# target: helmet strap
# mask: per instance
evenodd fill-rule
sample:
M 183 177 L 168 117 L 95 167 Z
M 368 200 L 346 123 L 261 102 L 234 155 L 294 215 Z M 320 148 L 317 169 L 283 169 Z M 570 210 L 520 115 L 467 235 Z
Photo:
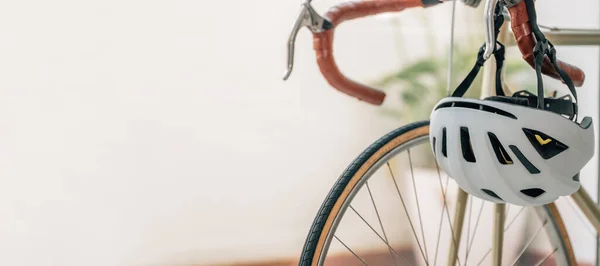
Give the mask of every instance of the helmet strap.
M 471 86 L 474 80 L 483 66 L 486 60 L 484 59 L 485 43 L 480 48 L 477 55 L 477 59 L 475 65 L 467 76 L 459 85 L 453 93 L 451 97 L 462 97 Z M 500 96 L 504 96 L 504 91 L 502 87 L 501 78 L 500 80 L 505 58 L 505 46 L 499 42 L 496 42 L 493 53 L 496 63 L 496 94 Z M 495 39 L 497 41 L 501 26 L 504 22 L 504 15 L 501 13 L 503 9 L 502 1 L 499 1 L 496 7 L 494 17 L 495 35 Z
M 485 60 L 483 56 L 485 49 L 485 44 L 481 46 L 481 47 L 478 53 L 476 62 L 474 66 L 470 72 L 465 79 L 461 82 L 453 93 L 451 97 L 462 97 L 471 86 L 474 80 L 477 76 L 481 68 L 484 64 Z M 496 94 L 499 96 L 504 96 L 504 92 L 502 86 L 501 79 L 502 70 L 505 57 L 505 47 L 501 43 L 497 42 L 497 46 L 493 54 L 496 60 Z
M 526 4 L 530 24 L 534 35 L 536 39 L 536 44 L 534 47 L 534 66 L 537 78 L 537 96 L 521 91 L 516 93 L 511 97 L 527 98 L 529 103 L 528 106 L 550 111 L 568 116 L 571 119 L 576 119 L 578 111 L 577 100 L 577 94 L 572 80 L 569 76 L 557 63 L 557 53 L 553 45 L 545 36 L 539 28 L 533 0 L 524 0 Z M 575 101 L 574 103 L 570 97 L 550 98 L 545 98 L 544 87 L 542 76 L 542 66 L 545 60 L 549 60 L 569 89 Z M 462 97 L 471 86 L 485 62 L 484 56 L 485 48 L 485 44 L 483 44 L 478 51 L 476 63 L 470 72 L 452 94 L 452 97 Z M 505 58 L 505 47 L 501 43 L 496 41 L 493 53 L 496 63 L 496 96 L 505 96 L 501 80 L 501 76 Z M 504 22 L 503 7 L 503 1 L 498 1 L 494 14 L 495 36 L 497 41 L 501 26 Z
M 537 78 L 537 108 L 548 110 L 549 105 L 544 102 L 545 98 L 543 81 L 542 76 L 542 65 L 547 56 L 563 81 L 568 87 L 576 102 L 577 102 L 577 94 L 572 80 L 566 72 L 558 65 L 557 60 L 556 51 L 553 45 L 545 36 L 539 28 L 533 0 L 525 0 L 526 5 L 529 17 L 529 24 L 531 25 L 532 31 L 536 39 L 536 44 L 534 48 L 534 59 Z M 577 117 L 577 106 L 574 102 L 575 113 L 574 117 Z

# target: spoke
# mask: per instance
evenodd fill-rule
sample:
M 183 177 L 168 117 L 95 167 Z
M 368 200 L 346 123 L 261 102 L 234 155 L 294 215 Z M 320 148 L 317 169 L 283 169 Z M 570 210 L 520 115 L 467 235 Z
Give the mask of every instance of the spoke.
M 465 265 L 467 265 L 468 251 L 469 244 L 471 223 L 472 217 L 472 207 L 474 199 L 472 196 L 469 196 L 469 209 L 468 222 L 467 231 L 467 235 L 466 239 L 467 243 L 466 242 L 467 252 L 465 258 Z
M 506 229 L 509 228 L 516 220 L 521 213 L 525 208 L 524 205 L 515 216 L 507 226 L 508 227 L 504 230 L 508 230 Z
M 429 258 L 427 250 L 426 240 L 423 227 L 422 219 L 419 202 L 417 190 L 414 176 L 414 172 L 412 162 L 410 149 L 407 150 L 408 154 L 410 167 L 412 180 L 413 184 L 413 189 L 415 194 L 417 209 L 419 217 L 419 220 L 422 237 L 423 244 L 425 255 L 426 264 L 429 265 L 428 258 Z
M 538 266 L 542 264 L 555 253 L 557 253 L 555 252 L 559 249 L 557 248 L 555 248 L 551 254 L 550 254 L 545 258 L 534 266 Z
M 504 233 L 506 233 L 507 232 L 517 218 L 518 216 L 518 214 L 511 222 L 506 228 L 505 226 Z M 492 249 L 490 248 L 484 256 L 482 260 L 480 261 L 478 265 L 480 265 L 490 253 Z M 521 212 L 519 212 L 519 216 L 520 215 Z M 547 222 L 544 222 L 544 226 L 545 224 Z
M 470 242 L 470 246 L 468 243 L 467 254 L 467 261 L 469 253 L 472 247 L 472 246 L 474 239 L 476 230 L 477 232 L 477 227 L 479 223 L 479 220 L 481 216 L 484 201 L 482 201 L 482 204 L 480 210 L 479 216 L 476 223 L 475 230 L 475 231 Z M 504 231 L 505 232 L 508 230 L 521 214 L 525 208 L 526 207 L 521 207 L 521 208 L 517 214 L 505 228 Z M 486 254 L 485 256 L 487 257 L 491 251 L 491 248 Z M 466 264 L 468 262 L 465 262 L 465 266 Z
M 393 172 L 389 163 L 390 162 L 386 162 L 387 166 L 390 172 L 397 191 L 400 198 L 408 220 L 414 236 L 416 240 L 422 256 L 427 265 L 428 265 L 427 259 L 426 259 L 422 248 L 416 232 L 408 211 L 400 191 Z
M 543 225 L 539 228 L 538 229 L 534 236 L 529 240 L 527 244 L 521 251 L 512 265 L 516 265 L 519 260 L 523 255 L 528 248 L 533 242 L 542 230 L 546 225 L 548 220 L 547 219 L 541 224 Z
M 472 247 L 473 242 L 476 235 L 476 234 L 480 220 L 485 202 L 483 199 L 479 210 L 479 212 L 478 217 L 475 225 L 473 234 L 470 241 L 467 241 L 467 252 L 465 260 L 465 265 L 467 265 L 468 256 Z
M 450 45 L 449 52 L 448 67 L 447 88 L 446 87 L 447 92 L 447 96 L 450 96 L 452 92 L 451 89 L 452 85 L 453 67 L 454 44 L 455 26 L 456 2 L 459 2 L 457 1 L 453 1 L 452 6 L 452 12 L 450 30 Z
M 585 226 L 588 231 L 592 236 L 596 237 L 598 235 L 592 231 L 596 229 L 592 229 L 591 230 L 589 220 L 587 223 L 582 216 L 581 212 L 577 210 L 574 206 L 575 202 L 574 204 L 573 201 L 567 201 L 568 202 L 567 206 L 568 205 L 576 215 L 575 216 L 583 223 L 581 224 L 585 224 Z
M 342 241 L 336 236 L 334 234 L 334 238 L 337 240 L 347 249 L 359 260 L 363 263 L 363 265 L 367 266 L 367 263 L 362 259 L 351 249 Z
M 377 208 L 373 197 L 371 191 L 368 181 L 367 180 L 366 185 L 367 189 L 373 205 L 375 211 L 380 225 L 382 230 L 385 241 L 389 243 L 382 221 Z M 393 255 L 391 249 L 390 250 L 390 255 L 395 266 L 396 264 L 397 266 L 396 260 Z
M 382 241 L 387 245 L 389 249 L 403 261 L 405 265 L 409 265 L 402 257 L 402 256 L 395 251 L 389 244 L 386 240 L 382 238 L 380 234 L 363 218 L 354 208 L 354 207 L 350 205 L 350 209 L 369 227 L 380 239 Z
M 440 239 L 442 226 L 444 214 L 444 211 L 447 207 L 444 200 L 444 203 L 442 207 L 442 211 L 440 214 L 440 218 L 438 232 L 437 240 L 436 249 L 434 257 L 434 264 L 432 265 L 437 265 L 437 256 L 439 248 Z M 447 193 L 448 182 L 449 184 L 449 178 L 450 177 L 446 176 L 445 185 L 444 187 L 439 187 L 444 191 L 444 195 L 446 191 Z M 441 185 L 441 177 L 440 172 L 438 167 L 438 177 L 440 185 Z
M 456 242 L 456 237 L 454 234 L 454 228 L 452 225 L 452 221 L 450 221 L 450 213 L 448 210 L 448 203 L 446 200 L 446 193 L 447 192 L 442 189 L 442 181 L 441 177 L 439 178 L 438 179 L 440 184 L 440 190 L 442 190 L 442 196 L 444 199 L 444 207 L 446 208 L 442 208 L 442 211 L 446 210 L 446 214 L 448 219 L 448 224 L 450 224 L 450 232 L 452 235 L 452 240 L 457 251 L 459 247 Z M 441 175 L 440 172 L 440 166 L 439 166 L 436 161 L 436 165 L 438 173 L 438 177 Z M 457 255 L 456 258 L 457 262 L 458 260 L 458 265 L 460 266 L 460 259 Z M 461 193 L 460 191 L 457 193 Z M 448 178 L 448 177 L 449 176 L 445 177 Z

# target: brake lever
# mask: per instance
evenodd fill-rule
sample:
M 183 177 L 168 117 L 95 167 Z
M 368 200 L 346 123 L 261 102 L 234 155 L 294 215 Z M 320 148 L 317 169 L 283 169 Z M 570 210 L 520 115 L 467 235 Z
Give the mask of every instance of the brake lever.
M 302 4 L 302 8 L 293 28 L 288 40 L 287 67 L 283 80 L 287 80 L 291 74 L 293 69 L 294 62 L 295 44 L 296 37 L 302 27 L 306 26 L 311 32 L 315 33 L 322 32 L 329 29 L 333 28 L 333 24 L 318 14 L 310 4 L 312 0 L 306 0 L 306 2 Z
M 311 5 L 312 0 L 306 0 L 306 2 L 302 4 L 302 8 L 288 39 L 287 50 L 287 69 L 282 80 L 287 80 L 290 76 L 293 70 L 295 50 L 295 44 L 296 38 L 301 28 L 305 26 L 313 33 L 318 33 L 333 28 L 333 24 L 329 21 L 317 13 L 315 9 Z M 488 16 L 486 12 L 486 23 L 491 21 L 491 24 L 485 26 L 492 29 L 488 32 L 486 27 L 486 33 L 492 34 L 491 39 L 486 38 L 486 47 L 491 46 L 495 43 L 494 32 L 494 8 L 498 0 L 486 0 L 486 10 L 492 13 Z M 460 0 L 465 4 L 472 7 L 477 7 L 482 0 Z M 486 57 L 489 58 L 493 52 L 494 49 L 486 49 Z M 492 8 L 489 10 L 488 6 L 490 1 L 492 1 Z M 441 0 L 444 1 L 458 1 L 456 0 Z

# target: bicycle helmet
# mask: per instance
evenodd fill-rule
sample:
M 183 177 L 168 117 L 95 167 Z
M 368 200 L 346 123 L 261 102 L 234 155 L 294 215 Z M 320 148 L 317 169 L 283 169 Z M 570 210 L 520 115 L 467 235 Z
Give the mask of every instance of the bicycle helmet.
M 577 122 L 577 104 L 573 103 L 570 96 L 544 98 L 541 76 L 541 63 L 547 54 L 576 99 L 576 93 L 571 79 L 556 65 L 556 53 L 552 45 L 546 40 L 540 38 L 535 50 L 536 60 L 536 72 L 538 76 L 538 96 L 533 95 L 526 91 L 520 91 L 511 96 L 504 96 L 500 81 L 500 76 L 505 48 L 500 43 L 494 52 L 497 61 L 496 84 L 496 95 L 482 100 L 461 98 L 472 82 L 484 61 L 482 55 L 484 46 L 479 51 L 477 63 L 473 70 L 457 89 L 452 96 L 442 99 L 434 108 L 430 117 L 430 141 L 435 158 L 441 168 L 466 192 L 481 199 L 498 203 L 509 203 L 522 206 L 531 206 L 547 204 L 577 191 L 580 186 L 578 173 L 594 155 L 594 131 L 591 117 L 584 117 L 581 122 Z
M 542 205 L 555 201 L 559 196 L 567 196 L 577 191 L 580 186 L 577 173 L 584 167 L 594 154 L 594 133 L 591 117 L 586 117 L 578 124 L 556 113 L 511 103 L 489 100 L 479 100 L 454 97 L 448 97 L 438 103 L 430 116 L 430 141 L 438 164 L 464 190 L 473 196 L 498 203 L 505 202 L 521 206 Z

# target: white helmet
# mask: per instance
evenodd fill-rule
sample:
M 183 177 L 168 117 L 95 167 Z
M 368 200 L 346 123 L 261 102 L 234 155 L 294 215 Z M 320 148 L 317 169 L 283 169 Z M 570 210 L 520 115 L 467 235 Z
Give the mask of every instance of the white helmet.
M 578 173 L 587 164 L 594 154 L 594 131 L 591 117 L 585 117 L 577 124 L 577 104 L 572 101 L 570 96 L 558 98 L 545 98 L 541 71 L 543 59 L 548 56 L 576 101 L 577 96 L 572 80 L 557 64 L 555 50 L 551 43 L 543 38 L 542 32 L 536 32 L 536 38 L 540 36 L 534 49 L 536 74 L 538 78 L 538 96 L 522 91 L 510 96 L 505 97 L 500 80 L 504 57 L 504 46 L 497 42 L 493 52 L 496 59 L 496 95 L 483 100 L 460 98 L 468 90 L 485 60 L 483 56 L 485 45 L 480 48 L 475 67 L 453 93 L 452 97 L 442 99 L 434 108 L 430 117 L 430 141 L 436 160 L 441 168 L 467 193 L 482 199 L 498 203 L 508 203 L 524 206 L 543 205 L 576 192 L 580 186 Z M 496 11 L 496 35 L 504 18 Z
M 559 114 L 513 103 L 509 103 L 490 100 L 479 100 L 454 97 L 448 97 L 439 102 L 435 107 L 430 118 L 430 142 L 438 164 L 465 192 L 482 199 L 499 203 L 509 203 L 522 206 L 541 205 L 555 201 L 558 197 L 572 194 L 580 188 L 578 173 L 594 155 L 594 133 L 591 117 L 585 117 L 579 125 Z

